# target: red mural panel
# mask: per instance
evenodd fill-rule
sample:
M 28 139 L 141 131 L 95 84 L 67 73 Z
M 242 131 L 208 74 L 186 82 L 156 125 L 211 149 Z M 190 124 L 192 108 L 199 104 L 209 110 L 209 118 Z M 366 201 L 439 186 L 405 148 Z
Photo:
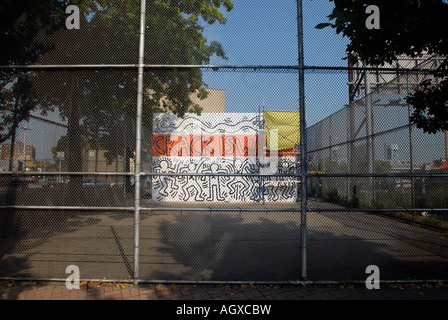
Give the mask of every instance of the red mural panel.
M 157 134 L 153 136 L 153 156 L 158 157 L 168 156 L 185 157 L 212 157 L 216 156 L 223 157 L 254 157 L 258 156 L 258 135 L 202 135 L 198 134 L 186 135 L 181 135 Z M 278 156 L 296 156 L 296 148 L 281 150 L 278 152 Z M 271 155 L 268 151 L 266 156 Z

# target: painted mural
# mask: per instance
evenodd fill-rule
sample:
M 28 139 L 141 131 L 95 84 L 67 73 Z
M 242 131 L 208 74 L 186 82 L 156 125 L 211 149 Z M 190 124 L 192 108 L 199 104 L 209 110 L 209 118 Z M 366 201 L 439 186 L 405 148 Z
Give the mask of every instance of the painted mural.
M 269 157 L 270 153 L 264 154 L 258 150 L 258 142 L 261 138 L 259 128 L 260 118 L 258 113 L 209 113 L 198 116 L 194 114 L 187 114 L 182 119 L 174 115 L 165 113 L 156 115 L 154 120 L 153 151 L 153 169 L 155 173 L 182 173 L 257 174 L 261 172 L 265 161 L 263 157 Z M 296 201 L 298 185 L 295 179 L 290 177 L 201 176 L 161 176 L 154 176 L 152 181 L 153 189 L 152 196 L 154 201 L 164 201 L 183 202 L 187 201 L 212 202 L 283 201 L 282 202 Z M 297 166 L 295 149 L 281 150 L 271 161 L 277 161 L 277 173 L 295 174 Z

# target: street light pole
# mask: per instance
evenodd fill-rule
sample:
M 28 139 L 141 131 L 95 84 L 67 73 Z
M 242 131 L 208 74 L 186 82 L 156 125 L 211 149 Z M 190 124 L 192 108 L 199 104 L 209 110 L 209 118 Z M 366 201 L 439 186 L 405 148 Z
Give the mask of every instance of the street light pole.
M 23 171 L 26 171 L 26 131 L 30 131 L 31 129 L 23 127 L 25 128 L 23 128 L 24 132 L 23 147 L 24 148 L 23 151 L 24 160 L 23 163 L 24 163 L 23 167 Z

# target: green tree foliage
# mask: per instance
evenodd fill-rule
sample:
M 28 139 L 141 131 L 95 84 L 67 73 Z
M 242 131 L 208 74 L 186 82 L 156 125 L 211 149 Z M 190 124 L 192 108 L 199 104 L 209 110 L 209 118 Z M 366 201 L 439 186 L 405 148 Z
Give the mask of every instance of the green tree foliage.
M 448 129 L 448 36 L 448 25 L 445 20 L 448 15 L 448 2 L 444 0 L 390 0 L 330 0 L 335 6 L 332 12 L 328 17 L 331 22 L 324 22 L 316 26 L 316 28 L 333 27 L 336 32 L 348 38 L 347 52 L 354 61 L 360 59 L 370 65 L 381 65 L 395 61 L 401 55 L 407 55 L 411 57 L 417 57 L 425 54 L 434 55 L 445 58 L 434 74 L 434 80 L 425 82 L 412 94 L 407 99 L 413 110 L 410 120 L 427 133 L 434 133 Z M 369 15 L 365 13 L 368 5 L 376 5 L 380 10 L 380 29 L 368 29 L 365 23 Z
M 382 160 L 376 160 L 374 161 L 375 171 L 377 173 L 385 173 L 390 172 L 390 171 L 392 167 L 390 161 Z
M 23 65 L 36 63 L 47 64 L 120 64 L 137 62 L 140 6 L 140 0 L 113 1 L 109 0 L 75 0 L 71 1 L 53 0 L 7 0 L 0 2 L 0 36 L 2 47 L 0 54 L 0 65 Z M 117 105 L 118 101 L 127 106 L 131 104 L 129 92 L 136 87 L 134 72 L 123 72 L 120 76 L 115 73 L 111 76 L 91 73 L 86 74 L 65 72 L 51 73 L 28 73 L 26 77 L 19 77 L 16 72 L 2 72 L 1 84 L 2 90 L 7 92 L 2 95 L 2 120 L 0 140 L 4 141 L 10 137 L 21 120 L 28 120 L 30 110 L 38 108 L 47 109 L 58 106 L 63 117 L 68 117 L 67 104 L 72 108 L 77 96 L 86 101 L 86 95 L 91 94 L 96 90 L 102 90 L 101 99 L 96 96 L 98 104 Z M 145 62 L 149 64 L 206 64 L 214 53 L 225 59 L 224 49 L 215 41 L 208 43 L 202 34 L 206 24 L 225 23 L 226 19 L 220 9 L 230 10 L 234 7 L 230 0 L 155 0 L 147 1 Z M 169 72 L 145 72 L 145 87 L 151 89 L 152 94 L 146 96 L 145 105 L 154 112 L 167 111 L 176 113 L 181 116 L 187 112 L 200 112 L 200 107 L 191 103 L 190 94 L 196 92 L 201 99 L 206 97 L 206 92 L 200 88 L 204 85 L 200 70 L 177 71 L 173 69 Z M 64 9 L 71 4 L 79 6 L 82 14 L 80 30 L 66 30 L 65 25 L 66 14 Z M 37 90 L 40 101 L 20 103 L 24 95 L 33 96 Z M 12 100 L 16 102 L 17 111 L 11 107 Z M 21 100 L 10 96 L 14 93 L 21 96 Z M 119 93 L 126 93 L 125 97 Z
M 15 40 L 9 40 L 8 49 L 1 58 L 3 64 L 111 64 L 137 64 L 140 24 L 140 0 L 77 0 L 69 1 L 53 0 L 4 1 L 0 5 L 1 13 L 13 11 L 7 23 L 0 24 L 0 34 L 7 37 L 12 33 L 17 33 Z M 67 137 L 62 141 L 66 144 L 67 168 L 70 172 L 82 171 L 81 158 L 83 141 L 90 140 L 89 144 L 108 150 L 106 157 L 111 161 L 126 150 L 126 159 L 132 157 L 135 145 L 130 133 L 125 140 L 120 134 L 124 131 L 131 133 L 135 117 L 137 89 L 137 75 L 135 69 L 111 70 L 69 70 L 34 71 L 28 78 L 30 83 L 26 94 L 36 97 L 36 101 L 19 112 L 29 118 L 29 112 L 39 109 L 57 111 L 68 124 Z M 146 18 L 145 64 L 181 64 L 198 65 L 207 64 L 213 55 L 226 59 L 225 53 L 221 45 L 215 41 L 208 42 L 203 33 L 206 25 L 227 22 L 222 11 L 233 9 L 231 0 L 148 0 Z M 151 131 L 153 114 L 157 112 L 171 112 L 182 116 L 188 112 L 201 113 L 200 107 L 192 102 L 191 95 L 196 93 L 201 100 L 207 96 L 201 70 L 192 68 L 184 70 L 146 70 L 144 74 L 144 104 L 143 125 Z M 79 6 L 81 14 L 80 29 L 66 30 L 65 25 L 65 8 L 70 4 Z M 69 181 L 74 189 L 78 189 L 82 183 L 74 178 Z M 14 121 L 3 116 L 2 123 Z M 20 60 L 13 58 L 21 55 L 25 57 Z M 146 141 L 151 152 L 151 141 Z
M 0 56 L 0 65 L 23 65 L 35 62 L 41 54 L 51 47 L 35 41 L 36 37 L 41 33 L 50 34 L 56 30 L 61 23 L 65 12 L 63 1 L 49 0 L 32 1 L 28 0 L 2 0 L 0 4 L 0 41 L 1 45 Z M 37 98 L 31 89 L 31 81 L 32 73 L 20 73 L 15 70 L 0 70 L 0 143 L 12 137 L 21 122 L 29 119 L 30 111 L 37 107 Z
M 36 89 L 40 94 L 41 100 L 50 105 L 56 105 L 64 118 L 69 119 L 68 139 L 69 171 L 78 171 L 80 161 L 71 159 L 79 154 L 80 125 L 84 126 L 90 134 L 87 139 L 102 139 L 102 146 L 106 147 L 108 160 L 116 158 L 123 148 L 119 145 L 124 139 L 117 139 L 116 135 L 129 125 L 129 119 L 135 118 L 136 93 L 136 69 L 120 71 L 84 71 L 44 72 L 36 83 Z M 76 1 L 83 12 L 80 30 L 66 30 L 62 28 L 44 40 L 53 45 L 53 49 L 40 57 L 38 61 L 43 64 L 121 64 L 136 63 L 138 59 L 140 0 L 119 1 Z M 225 23 L 226 19 L 219 9 L 231 10 L 233 6 L 229 0 L 209 1 L 195 1 L 191 0 L 177 1 L 147 1 L 145 52 L 145 63 L 158 65 L 177 64 L 199 65 L 208 63 L 213 54 L 226 59 L 223 48 L 215 41 L 208 43 L 203 34 L 205 25 L 217 22 Z M 149 70 L 144 73 L 145 96 L 143 125 L 148 129 L 152 129 L 152 115 L 156 112 L 171 112 L 182 116 L 188 112 L 200 113 L 200 106 L 192 103 L 191 95 L 196 93 L 201 100 L 207 97 L 201 71 L 197 69 L 171 70 Z M 133 153 L 134 141 L 124 142 L 129 154 Z

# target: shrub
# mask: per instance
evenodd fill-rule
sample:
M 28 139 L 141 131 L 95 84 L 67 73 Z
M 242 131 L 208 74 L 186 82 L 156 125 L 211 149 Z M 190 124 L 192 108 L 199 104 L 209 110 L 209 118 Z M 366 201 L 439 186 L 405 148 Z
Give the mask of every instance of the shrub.
M 361 203 L 361 200 L 359 196 L 358 195 L 354 195 L 350 201 L 350 205 L 354 206 L 355 207 L 359 207 Z
M 337 189 L 336 188 L 332 188 L 334 189 L 329 190 L 327 194 L 327 200 L 331 201 L 332 202 L 338 202 L 340 201 L 340 197 Z

